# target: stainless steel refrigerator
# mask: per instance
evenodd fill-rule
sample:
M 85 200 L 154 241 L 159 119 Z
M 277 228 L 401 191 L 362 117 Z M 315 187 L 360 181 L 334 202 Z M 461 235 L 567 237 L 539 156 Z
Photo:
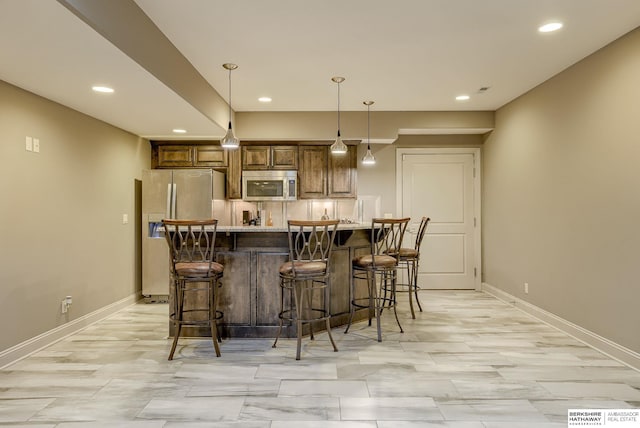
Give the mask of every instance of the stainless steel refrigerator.
M 143 171 L 142 188 L 142 294 L 149 299 L 156 300 L 164 300 L 169 293 L 169 261 L 168 248 L 163 232 L 161 220 L 166 219 L 208 219 L 213 218 L 213 199 L 224 199 L 224 174 L 210 169 L 195 169 L 173 170 L 155 169 Z

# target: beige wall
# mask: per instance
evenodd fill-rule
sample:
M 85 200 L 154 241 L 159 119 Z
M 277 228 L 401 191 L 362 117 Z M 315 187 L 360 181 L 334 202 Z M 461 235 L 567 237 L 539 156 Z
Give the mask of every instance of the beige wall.
M 485 282 L 637 352 L 640 352 L 640 266 L 640 29 L 637 29 L 497 111 L 495 132 L 485 141 L 483 159 L 483 253 Z M 529 282 L 529 295 L 523 292 L 523 282 Z
M 0 352 L 62 324 L 134 294 L 139 286 L 139 267 L 136 261 L 136 179 L 141 180 L 141 170 L 150 165 L 150 151 L 148 141 L 0 81 L 0 258 L 2 265 L 0 272 Z M 25 135 L 40 139 L 40 153 L 26 152 Z M 67 295 L 73 295 L 73 304 L 67 315 L 61 315 L 60 302 Z M 129 214 L 129 224 L 122 225 L 122 214 Z

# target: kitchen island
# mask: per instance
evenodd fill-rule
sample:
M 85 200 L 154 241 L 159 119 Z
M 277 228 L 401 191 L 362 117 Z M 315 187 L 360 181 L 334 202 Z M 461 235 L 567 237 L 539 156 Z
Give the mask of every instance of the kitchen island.
M 245 226 L 218 226 L 216 237 L 216 260 L 224 265 L 224 274 L 218 296 L 218 309 L 224 313 L 224 317 L 219 321 L 219 329 L 222 337 L 275 337 L 279 323 L 278 315 L 280 308 L 279 266 L 288 260 L 288 240 L 286 227 Z M 331 326 L 345 325 L 348 321 L 349 311 L 349 290 L 351 261 L 354 256 L 369 251 L 370 224 L 340 224 L 336 233 L 330 268 L 331 286 Z M 209 328 L 186 328 L 185 336 L 210 336 Z M 295 337 L 295 327 L 286 325 L 283 331 L 283 337 Z M 318 323 L 317 329 L 323 328 L 322 323 Z M 362 313 L 358 318 L 367 315 Z

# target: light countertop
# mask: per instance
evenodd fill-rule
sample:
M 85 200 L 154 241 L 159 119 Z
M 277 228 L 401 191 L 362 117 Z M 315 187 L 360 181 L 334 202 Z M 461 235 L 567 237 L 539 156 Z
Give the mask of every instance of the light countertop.
M 227 226 L 219 225 L 217 228 L 217 232 L 283 232 L 287 232 L 287 226 L 248 226 L 244 225 L 238 226 Z M 371 228 L 371 223 L 342 223 L 338 225 L 338 230 L 352 230 L 367 229 Z

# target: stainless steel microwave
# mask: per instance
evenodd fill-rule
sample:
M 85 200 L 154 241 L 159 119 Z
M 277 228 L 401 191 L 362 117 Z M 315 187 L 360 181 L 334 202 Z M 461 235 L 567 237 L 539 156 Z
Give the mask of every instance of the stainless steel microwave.
M 293 201 L 297 199 L 297 171 L 283 170 L 274 170 L 250 171 L 246 170 L 242 172 L 242 186 L 243 200 L 248 201 Z

